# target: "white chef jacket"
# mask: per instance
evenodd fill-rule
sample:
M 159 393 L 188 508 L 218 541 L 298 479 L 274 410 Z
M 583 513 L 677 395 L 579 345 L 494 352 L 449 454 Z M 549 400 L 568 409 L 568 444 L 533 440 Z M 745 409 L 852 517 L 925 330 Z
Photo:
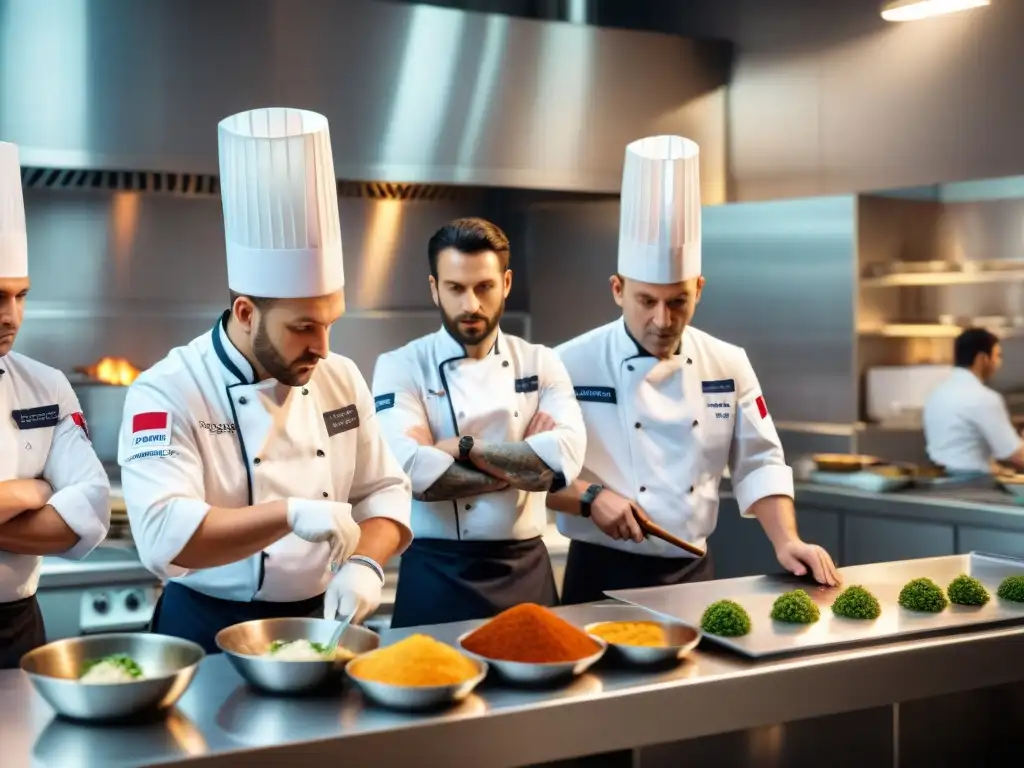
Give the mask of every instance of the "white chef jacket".
M 462 346 L 445 328 L 378 357 L 372 387 L 383 434 L 411 480 L 414 493 L 426 491 L 452 464 L 455 458 L 437 448 L 420 445 L 405 433 L 412 427 L 429 427 L 435 442 L 466 434 L 487 443 L 524 441 L 557 475 L 558 488 L 574 480 L 579 473 L 586 447 L 586 432 L 569 376 L 553 350 L 500 332 L 489 354 L 480 360 L 468 358 Z M 523 540 L 542 535 L 546 524 L 545 493 L 506 489 L 453 501 L 412 501 L 412 525 L 415 537 L 463 540 Z M 527 427 L 538 410 L 548 414 L 556 423 L 556 429 L 524 438 Z
M 985 385 L 976 375 L 966 368 L 955 367 L 947 379 L 935 388 L 926 402 L 922 415 L 927 454 L 932 461 L 950 471 L 991 473 L 991 459 L 1005 460 L 1014 454 L 1022 444 L 1021 436 L 1014 429 L 1004 399 L 999 393 Z
M 55 490 L 48 503 L 80 538 L 74 546 L 58 556 L 70 560 L 81 560 L 106 538 L 110 523 L 109 479 L 88 438 L 87 427 L 79 402 L 65 376 L 59 371 L 16 353 L 0 357 L 0 480 L 44 478 Z M 38 556 L 20 555 L 0 551 L 0 602 L 10 602 L 34 595 L 37 589 L 42 558 Z
M 252 557 L 219 567 L 191 570 L 172 564 L 213 506 L 237 509 L 273 500 L 294 497 L 348 502 L 357 523 L 377 516 L 394 520 L 404 528 L 403 549 L 411 538 L 408 527 L 411 494 L 408 482 L 380 434 L 369 389 L 352 361 L 334 353 L 319 362 L 307 386 L 290 388 L 272 379 L 256 383 L 253 368 L 231 342 L 225 330 L 226 312 L 212 331 L 173 351 L 134 382 L 126 396 L 119 451 L 123 491 L 132 530 L 143 565 L 161 578 L 177 581 L 209 596 L 231 600 L 280 602 L 306 600 L 323 593 L 329 580 L 329 544 L 308 542 L 291 533 Z
M 685 329 L 679 351 L 666 361 L 644 353 L 620 319 L 570 340 L 556 348 L 571 376 L 587 428 L 588 438 L 586 456 L 580 478 L 603 486 L 635 502 L 661 527 L 702 548 L 717 523 L 720 479 L 727 465 L 741 513 L 749 517 L 749 507 L 762 498 L 775 495 L 794 497 L 793 472 L 785 463 L 783 450 L 756 377 L 744 350 L 690 326 Z M 641 543 L 613 540 L 588 519 L 559 512 L 557 527 L 567 537 L 635 553 L 669 557 L 692 557 L 688 553 L 653 537 Z

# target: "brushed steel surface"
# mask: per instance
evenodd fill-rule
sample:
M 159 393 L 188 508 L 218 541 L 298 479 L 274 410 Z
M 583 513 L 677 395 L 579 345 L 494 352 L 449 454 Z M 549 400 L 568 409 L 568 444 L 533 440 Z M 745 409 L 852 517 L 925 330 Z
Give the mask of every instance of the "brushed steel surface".
M 191 683 L 200 661 L 206 656 L 201 647 L 186 640 L 148 633 L 116 633 L 61 640 L 40 647 L 22 657 L 20 667 L 28 676 L 36 690 L 59 715 L 85 721 L 107 721 L 162 713 L 172 708 Z M 143 678 L 131 682 L 107 684 L 80 683 L 78 678 L 84 663 L 115 653 L 129 654 L 143 670 Z
M 323 619 L 301 618 L 278 618 L 250 621 L 225 628 L 216 635 L 215 642 L 241 676 L 257 690 L 277 694 L 297 694 L 315 690 L 340 679 L 348 660 L 343 657 L 327 661 L 288 661 L 262 656 L 274 640 L 292 641 L 302 639 L 320 643 L 328 643 L 337 627 L 337 622 Z M 357 625 L 350 625 L 342 635 L 339 646 L 357 655 L 374 650 L 380 645 L 380 636 L 371 630 Z
M 871 564 L 840 569 L 845 586 L 858 584 L 865 587 L 877 597 L 882 607 L 881 615 L 874 621 L 852 620 L 833 616 L 830 606 L 842 589 L 807 584 L 807 580 L 784 576 L 762 576 L 644 589 L 614 591 L 605 593 L 610 597 L 698 627 L 705 608 L 716 600 L 731 599 L 743 606 L 751 617 L 752 627 L 748 635 L 733 638 L 704 634 L 709 640 L 749 657 L 758 658 L 940 632 L 972 630 L 999 625 L 1024 623 L 1024 605 L 1002 600 L 994 595 L 1003 578 L 1012 575 L 1024 575 L 1024 562 L 978 553 Z M 959 573 L 967 573 L 982 582 L 992 595 L 989 603 L 981 607 L 950 606 L 940 613 L 926 614 L 906 610 L 898 605 L 897 598 L 902 587 L 913 578 L 930 577 L 944 590 Z M 820 621 L 810 625 L 790 625 L 770 619 L 772 605 L 778 596 L 795 588 L 803 588 L 820 608 Z
M 470 659 L 476 668 L 476 674 L 467 680 L 456 684 L 433 686 L 406 686 L 383 683 L 358 676 L 359 666 L 355 665 L 346 668 L 346 675 L 370 702 L 386 708 L 407 711 L 417 711 L 455 705 L 465 701 L 488 674 L 488 664 L 477 658 Z M 377 651 L 372 651 L 364 655 L 363 660 L 373 657 Z
M 463 642 L 472 631 L 460 635 L 457 639 L 458 647 L 471 658 L 485 662 L 495 673 L 498 678 L 509 684 L 526 686 L 545 685 L 571 680 L 582 675 L 602 658 L 608 647 L 608 643 L 597 637 L 592 638 L 599 646 L 599 650 L 590 656 L 572 662 L 535 663 L 512 661 L 494 658 L 475 653 L 464 647 Z
M 77 0 L 0 1 L 0 137 L 20 144 L 25 165 L 216 173 L 216 124 L 228 114 L 263 104 L 283 102 L 322 112 L 330 120 L 335 170 L 344 179 L 444 183 L 618 192 L 624 146 L 639 135 L 676 131 L 702 144 L 702 177 L 709 185 L 725 180 L 725 97 L 730 51 L 727 43 L 566 23 L 536 21 L 425 6 L 371 1 L 205 0 L 105 0 L 101 4 Z M 44 69 L 37 58 L 40 44 L 52 48 Z

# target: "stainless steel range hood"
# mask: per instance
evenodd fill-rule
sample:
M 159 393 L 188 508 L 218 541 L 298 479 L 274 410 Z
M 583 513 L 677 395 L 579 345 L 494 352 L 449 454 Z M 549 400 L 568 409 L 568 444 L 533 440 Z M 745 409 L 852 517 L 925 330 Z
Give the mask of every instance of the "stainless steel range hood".
M 216 123 L 228 113 L 257 106 L 284 104 L 319 110 L 330 118 L 336 168 L 340 179 L 614 193 L 618 190 L 624 144 L 649 133 L 679 132 L 702 144 L 705 199 L 713 203 L 724 195 L 726 85 L 731 52 L 727 44 L 666 35 L 369 0 L 31 0 L 0 0 L 0 138 L 21 144 L 24 164 L 41 169 L 188 174 L 206 178 L 216 175 Z

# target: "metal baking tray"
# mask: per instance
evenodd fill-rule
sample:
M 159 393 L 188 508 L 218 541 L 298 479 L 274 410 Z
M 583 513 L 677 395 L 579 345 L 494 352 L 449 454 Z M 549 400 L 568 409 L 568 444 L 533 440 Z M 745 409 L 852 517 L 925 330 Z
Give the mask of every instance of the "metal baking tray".
M 1024 574 L 1024 560 L 973 551 L 967 554 L 847 567 L 840 570 L 845 584 L 839 588 L 825 587 L 788 574 L 738 578 L 661 587 L 606 592 L 608 596 L 698 628 L 706 606 L 720 599 L 732 599 L 744 607 L 751 617 L 752 629 L 745 637 L 729 638 L 705 634 L 705 639 L 749 657 L 758 658 L 871 644 L 928 634 L 949 634 L 1001 625 L 1024 624 L 1024 605 L 998 599 L 996 589 L 1006 576 Z M 900 589 L 913 578 L 929 577 L 944 589 L 961 572 L 981 580 L 992 596 L 986 607 L 949 606 L 939 614 L 922 614 L 904 610 L 897 602 Z M 771 620 L 769 612 L 778 595 L 796 588 L 807 590 L 820 609 L 821 619 L 813 625 L 789 625 Z M 876 621 L 851 620 L 833 616 L 830 605 L 843 588 L 856 584 L 866 587 L 878 598 L 883 612 Z

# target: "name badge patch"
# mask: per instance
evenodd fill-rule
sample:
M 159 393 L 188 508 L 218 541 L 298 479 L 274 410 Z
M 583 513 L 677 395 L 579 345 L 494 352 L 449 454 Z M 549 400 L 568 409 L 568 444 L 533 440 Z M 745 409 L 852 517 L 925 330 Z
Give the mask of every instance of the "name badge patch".
M 613 404 L 617 404 L 616 388 L 607 387 L 577 386 L 574 389 L 577 400 L 581 402 L 589 402 Z
M 395 393 L 390 393 L 388 394 L 379 395 L 374 398 L 375 406 L 375 412 L 379 412 L 394 407 L 395 403 Z
M 28 409 L 16 410 L 12 411 L 12 416 L 20 430 L 27 430 L 51 427 L 55 427 L 59 420 L 59 406 L 55 404 Z
M 323 415 L 328 435 L 330 437 L 359 427 L 360 423 L 358 412 L 356 405 L 352 404 L 330 412 L 325 412 Z
M 168 445 L 171 441 L 172 421 L 169 412 L 147 412 L 134 415 L 132 421 L 132 447 Z
M 734 379 L 725 379 L 721 380 L 702 381 L 702 391 L 706 394 L 713 394 L 730 393 L 735 392 L 735 384 Z
M 539 390 L 539 379 L 536 375 L 515 380 L 515 389 L 516 393 L 525 393 L 534 392 Z

